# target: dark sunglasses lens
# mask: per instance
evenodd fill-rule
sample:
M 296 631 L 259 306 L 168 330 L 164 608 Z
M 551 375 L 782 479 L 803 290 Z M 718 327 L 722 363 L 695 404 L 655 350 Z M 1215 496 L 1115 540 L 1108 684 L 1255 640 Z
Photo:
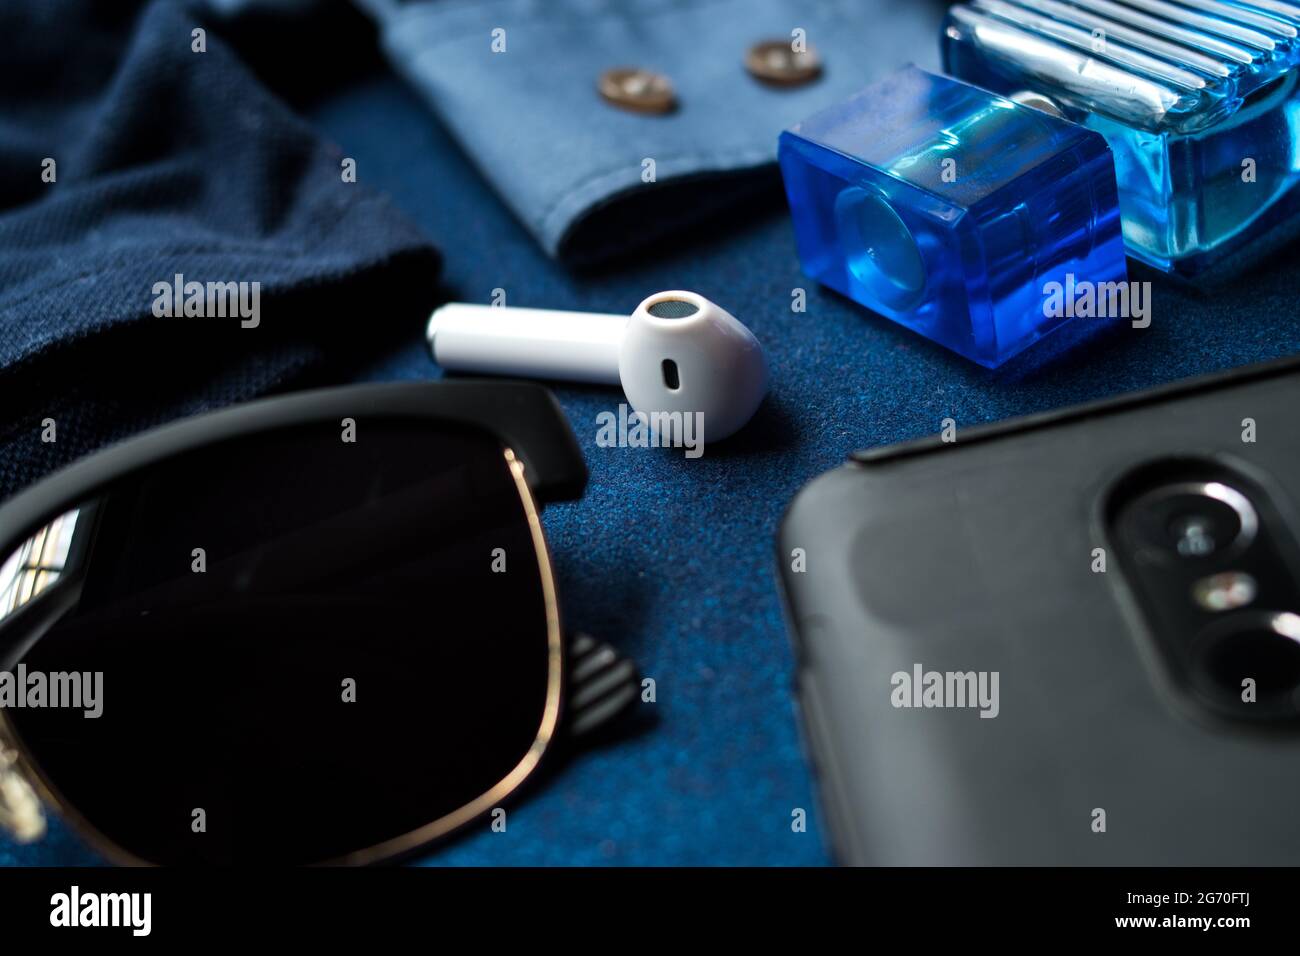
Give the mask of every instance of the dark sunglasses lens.
M 477 799 L 488 809 L 531 767 L 553 725 L 557 703 L 558 650 L 523 492 L 501 445 L 485 434 L 405 420 L 364 419 L 351 437 L 337 422 L 282 429 L 213 445 L 157 464 L 65 514 L 44 583 L 0 622 L 1 671 L 102 676 L 101 699 L 90 707 L 7 707 L 4 713 L 40 769 L 67 804 L 119 847 L 150 862 L 265 860 L 302 863 L 334 860 L 457 818 Z

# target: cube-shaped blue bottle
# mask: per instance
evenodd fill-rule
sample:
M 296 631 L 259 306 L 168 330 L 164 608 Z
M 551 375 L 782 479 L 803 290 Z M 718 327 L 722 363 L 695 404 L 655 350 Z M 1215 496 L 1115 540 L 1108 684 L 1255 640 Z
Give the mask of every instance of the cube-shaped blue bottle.
M 1053 292 L 1068 284 L 1125 282 L 1127 278 L 1113 158 L 1104 138 L 1094 131 L 959 81 L 909 67 L 783 132 L 778 154 L 804 271 L 829 287 L 986 367 L 998 366 L 1067 320 L 1066 312 L 1048 307 Z

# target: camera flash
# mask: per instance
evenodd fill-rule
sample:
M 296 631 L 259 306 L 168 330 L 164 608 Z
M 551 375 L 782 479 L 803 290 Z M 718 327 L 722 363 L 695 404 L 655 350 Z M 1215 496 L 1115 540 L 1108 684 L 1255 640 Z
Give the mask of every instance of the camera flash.
M 1207 611 L 1218 612 L 1236 609 L 1252 603 L 1257 594 L 1257 585 L 1255 579 L 1247 573 L 1238 571 L 1230 571 L 1209 576 L 1197 581 L 1193 588 L 1193 595 L 1197 603 Z

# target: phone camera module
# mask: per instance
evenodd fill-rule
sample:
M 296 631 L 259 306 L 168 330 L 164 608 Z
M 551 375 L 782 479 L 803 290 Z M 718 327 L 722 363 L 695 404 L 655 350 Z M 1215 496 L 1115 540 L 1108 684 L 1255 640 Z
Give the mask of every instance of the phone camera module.
M 1105 511 L 1108 538 L 1116 556 L 1125 595 L 1134 599 L 1144 621 L 1144 631 L 1163 662 L 1172 683 L 1199 708 L 1234 721 L 1300 723 L 1300 566 L 1293 528 L 1279 511 L 1267 488 L 1224 462 L 1186 457 L 1155 459 L 1126 474 L 1112 489 Z

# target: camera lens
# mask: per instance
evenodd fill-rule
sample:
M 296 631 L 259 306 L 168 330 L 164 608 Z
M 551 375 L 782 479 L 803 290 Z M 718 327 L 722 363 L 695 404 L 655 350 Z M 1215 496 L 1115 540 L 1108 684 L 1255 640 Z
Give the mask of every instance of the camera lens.
M 1217 623 L 1200 634 L 1193 644 L 1193 660 L 1197 682 L 1209 695 L 1236 715 L 1247 717 L 1271 717 L 1300 713 L 1300 615 L 1288 612 L 1256 614 L 1239 614 Z
M 1254 537 L 1258 523 L 1256 512 L 1246 497 L 1235 489 L 1218 482 L 1186 482 L 1158 487 L 1142 495 L 1126 506 L 1120 517 L 1120 523 L 1137 553 L 1147 560 L 1166 561 L 1197 561 L 1240 552 Z
M 1217 527 L 1215 518 L 1202 514 L 1195 514 L 1176 518 L 1172 523 L 1170 530 L 1176 552 L 1182 557 L 1204 557 L 1213 554 L 1219 544 L 1219 533 L 1227 529 L 1234 537 L 1239 528 L 1232 528 L 1233 516 L 1227 516 L 1227 521 L 1221 521 Z

